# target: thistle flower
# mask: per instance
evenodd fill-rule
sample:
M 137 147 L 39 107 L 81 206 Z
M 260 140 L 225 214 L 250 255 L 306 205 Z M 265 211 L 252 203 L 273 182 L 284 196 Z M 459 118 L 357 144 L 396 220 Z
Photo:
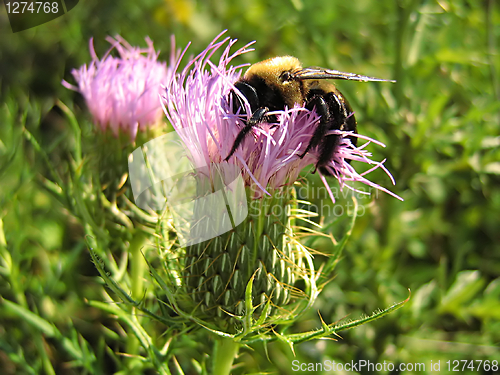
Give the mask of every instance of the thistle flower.
M 249 201 L 246 217 L 241 222 L 234 222 L 231 215 L 220 215 L 230 204 L 226 198 L 221 207 L 214 206 L 214 201 L 195 200 L 195 215 L 191 222 L 191 232 L 198 237 L 200 228 L 206 229 L 210 224 L 231 221 L 232 228 L 203 242 L 194 242 L 186 248 L 185 273 L 185 285 L 201 315 L 230 330 L 238 330 L 238 326 L 228 325 L 229 317 L 236 318 L 265 312 L 269 322 L 275 323 L 281 319 L 289 319 L 294 308 L 291 303 L 299 296 L 306 296 L 310 303 L 316 296 L 315 277 L 310 254 L 295 238 L 293 227 L 295 203 L 293 185 L 301 170 L 309 164 L 315 164 L 319 156 L 314 149 L 303 158 L 299 157 L 305 150 L 319 121 L 319 116 L 314 112 L 297 106 L 272 113 L 278 120 L 278 124 L 263 123 L 253 129 L 228 162 L 223 161 L 230 151 L 238 132 L 245 125 L 240 115 L 232 113 L 231 91 L 241 74 L 241 66 L 230 65 L 235 57 L 250 51 L 249 44 L 231 54 L 230 50 L 236 41 L 228 38 L 218 41 L 220 34 L 203 52 L 191 60 L 180 73 L 170 76 L 162 100 L 166 115 L 187 149 L 199 183 L 198 193 L 202 195 L 215 192 L 235 179 L 235 169 L 241 174 Z M 372 161 L 365 145 L 355 148 L 348 138 L 354 136 L 380 144 L 374 140 L 348 132 L 333 131 L 341 137 L 336 154 L 325 168 L 345 187 L 347 181 L 358 181 L 388 192 L 387 190 L 367 180 L 363 174 L 358 174 L 348 162 L 353 160 L 375 165 L 372 169 L 381 168 L 388 173 L 381 163 Z M 294 287 L 295 280 L 302 278 L 307 286 L 302 292 Z M 213 54 L 225 46 L 217 65 L 210 61 Z M 246 113 L 252 113 L 245 97 L 240 97 L 246 104 Z M 181 57 L 174 66 L 177 71 Z M 250 289 L 253 298 L 247 300 Z M 231 187 L 226 193 L 235 191 Z M 324 184 L 329 188 L 323 175 Z
M 180 75 L 172 76 L 162 100 L 167 117 L 188 148 L 195 168 L 221 162 L 229 152 L 239 131 L 244 124 L 241 118 L 231 112 L 231 103 L 228 103 L 228 95 L 241 74 L 239 67 L 228 66 L 234 57 L 253 50 L 249 48 L 251 43 L 230 55 L 230 49 L 236 41 L 228 38 L 216 43 L 218 36 L 204 51 L 190 62 Z M 266 187 L 277 188 L 295 180 L 302 169 L 318 159 L 318 150 L 312 150 L 302 159 L 298 158 L 305 149 L 319 121 L 319 116 L 314 112 L 298 107 L 269 114 L 279 114 L 278 125 L 262 123 L 260 127 L 253 129 L 253 136 L 246 139 L 229 162 L 238 164 L 242 169 L 247 186 L 253 187 L 257 194 L 267 192 Z M 364 175 L 378 168 L 382 168 L 389 176 L 394 185 L 394 179 L 383 165 L 385 161 L 377 162 L 370 159 L 371 154 L 364 149 L 372 142 L 385 147 L 382 143 L 365 136 L 344 131 L 334 130 L 328 134 L 338 134 L 341 138 L 336 153 L 326 168 L 339 182 L 342 188 L 347 180 L 361 182 L 400 198 L 386 189 L 366 179 Z M 351 159 L 376 166 L 363 174 L 357 173 L 350 163 Z M 208 59 L 229 40 L 217 67 Z M 360 147 L 353 146 L 349 138 L 353 136 L 369 141 Z M 211 68 L 210 72 L 204 70 L 207 66 Z M 177 70 L 180 59 L 175 65 Z M 251 112 L 247 105 L 247 113 Z
M 142 131 L 159 123 L 163 117 L 158 97 L 161 87 L 168 79 L 171 74 L 171 69 L 168 69 L 165 62 L 157 62 L 158 55 L 153 46 L 153 42 L 146 37 L 147 48 L 133 47 L 118 35 L 115 40 L 111 36 L 106 39 L 112 46 L 100 60 L 97 56 L 93 46 L 93 39 L 90 40 L 89 45 L 92 60 L 88 66 L 84 65 L 77 70 L 73 70 L 72 73 L 77 83 L 76 87 L 65 81 L 62 82 L 65 87 L 80 92 L 83 96 L 97 126 L 104 131 L 110 128 L 115 137 L 121 132 L 129 133 L 131 141 L 135 140 L 138 130 Z M 112 57 L 111 52 L 115 49 L 119 52 L 119 57 Z

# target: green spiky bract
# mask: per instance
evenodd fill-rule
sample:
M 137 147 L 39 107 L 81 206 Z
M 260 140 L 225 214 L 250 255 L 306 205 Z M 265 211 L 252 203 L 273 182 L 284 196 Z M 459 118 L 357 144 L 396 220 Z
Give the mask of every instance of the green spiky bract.
M 294 284 L 301 276 L 313 272 L 304 265 L 305 249 L 294 241 L 290 215 L 293 188 L 283 187 L 272 192 L 270 196 L 265 195 L 259 199 L 251 200 L 248 209 L 248 215 L 242 223 L 218 237 L 187 247 L 186 252 L 185 284 L 186 290 L 198 308 L 197 311 L 203 319 L 213 320 L 218 327 L 234 332 L 237 327 L 230 327 L 235 321 L 234 317 L 243 317 L 249 308 L 258 316 L 265 310 L 269 317 L 281 317 L 289 314 L 288 304 L 300 295 L 305 296 L 306 291 L 301 292 L 294 289 Z M 251 306 L 245 303 L 247 284 L 252 281 Z

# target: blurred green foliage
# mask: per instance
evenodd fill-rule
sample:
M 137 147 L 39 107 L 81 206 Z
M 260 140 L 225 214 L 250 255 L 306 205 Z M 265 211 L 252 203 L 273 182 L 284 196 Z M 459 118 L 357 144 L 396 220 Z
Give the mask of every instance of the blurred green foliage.
M 242 45 L 256 39 L 255 52 L 242 57 L 240 63 L 252 63 L 271 56 L 290 53 L 308 64 L 397 80 L 397 84 L 337 83 L 357 114 L 359 132 L 385 142 L 387 148 L 371 147 L 376 159 L 384 160 L 398 183 L 390 189 L 405 199 L 404 203 L 382 193 L 374 193 L 376 199 L 356 196 L 364 209 L 332 280 L 309 315 L 292 330 L 301 331 L 320 326 L 317 309 L 326 322 L 358 317 L 406 298 L 410 289 L 412 298 L 405 307 L 377 322 L 346 332 L 339 341 L 316 341 L 299 345 L 294 353 L 279 343 L 243 351 L 238 361 L 245 366 L 237 371 L 291 373 L 293 359 L 305 362 L 366 360 L 410 363 L 455 360 L 500 360 L 500 121 L 499 40 L 500 10 L 494 0 L 309 1 L 301 0 L 252 1 L 148 0 L 141 2 L 82 1 L 65 16 L 35 28 L 12 34 L 4 8 L 0 12 L 0 177 L 0 367 L 2 374 L 63 374 L 154 373 L 151 365 L 142 364 L 134 370 L 123 353 L 126 330 L 103 311 L 87 305 L 86 300 L 105 300 L 104 288 L 90 259 L 80 223 L 42 187 L 43 175 L 48 175 L 47 166 L 26 137 L 25 128 L 33 135 L 56 168 L 63 168 L 63 161 L 73 144 L 68 122 L 55 102 L 59 99 L 71 107 L 79 119 L 90 119 L 81 97 L 60 85 L 62 78 L 74 82 L 69 72 L 90 60 L 88 42 L 92 36 L 99 57 L 108 49 L 105 36 L 120 34 L 133 45 L 144 45 L 144 36 L 150 36 L 164 61 L 169 59 L 171 33 L 181 48 L 191 41 L 189 53 L 198 54 L 223 28 Z M 195 337 L 181 336 L 170 348 L 188 374 L 203 367 L 190 362 L 200 351 Z M 333 235 L 341 234 L 347 218 L 330 215 L 324 220 Z M 378 170 L 370 179 L 389 188 L 390 181 Z M 319 239 L 314 247 L 328 254 L 331 245 Z M 348 197 L 335 203 L 345 207 Z M 316 176 L 308 176 L 316 184 Z

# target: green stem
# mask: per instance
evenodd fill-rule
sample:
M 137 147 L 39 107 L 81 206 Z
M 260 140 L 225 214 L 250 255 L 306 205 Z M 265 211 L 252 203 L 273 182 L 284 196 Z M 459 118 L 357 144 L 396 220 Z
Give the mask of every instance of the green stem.
M 23 284 L 21 281 L 23 277 L 20 277 L 21 273 L 19 267 L 19 263 L 16 258 L 13 259 L 7 247 L 7 244 L 3 228 L 3 221 L 0 216 L 0 274 L 8 276 L 11 286 L 11 288 L 14 292 L 14 294 L 19 305 L 25 308 L 29 307 L 28 306 L 24 290 L 22 286 Z M 15 258 L 15 252 L 14 255 Z
M 217 337 L 214 351 L 213 368 L 212 374 L 223 375 L 230 374 L 233 362 L 238 353 L 239 349 L 239 343 L 235 342 L 233 339 L 229 338 Z
M 403 106 L 404 94 L 403 90 L 405 75 L 404 57 L 406 53 L 405 44 L 407 37 L 407 33 L 409 29 L 410 16 L 412 12 L 419 5 L 419 0 L 396 0 L 396 7 L 397 21 L 395 35 L 395 52 L 396 54 L 394 64 L 394 79 L 399 83 L 392 86 L 393 93 L 397 101 L 398 107 Z
M 493 0 L 487 0 L 486 14 L 487 36 L 488 59 L 490 70 L 491 80 L 493 88 L 493 91 L 498 100 L 500 100 L 500 87 L 498 84 L 498 76 L 495 65 L 494 61 L 496 54 L 496 45 L 493 21 L 494 7 L 495 5 Z
M 130 254 L 131 270 L 131 276 L 132 298 L 136 300 L 142 299 L 144 292 L 143 288 L 144 282 L 144 273 L 146 269 L 147 265 L 143 255 L 141 251 L 145 244 L 147 237 L 145 233 L 137 229 L 131 241 L 129 250 Z
M 394 95 L 396 99 L 399 107 L 401 105 L 403 94 L 402 88 L 403 66 L 403 34 L 406 23 L 405 10 L 401 1 L 396 1 L 397 22 L 395 36 L 395 51 L 394 72 L 393 77 L 399 83 L 392 87 Z
M 141 251 L 147 238 L 146 234 L 137 228 L 130 243 L 129 252 L 131 268 L 131 295 L 134 300 L 138 302 L 143 298 L 144 292 L 143 288 L 144 286 L 144 274 L 147 264 Z M 127 341 L 127 353 L 134 355 L 138 354 L 140 342 L 134 335 L 129 335 Z M 134 371 L 134 362 L 137 360 L 133 357 L 130 364 L 131 368 L 131 374 L 138 374 L 138 372 Z

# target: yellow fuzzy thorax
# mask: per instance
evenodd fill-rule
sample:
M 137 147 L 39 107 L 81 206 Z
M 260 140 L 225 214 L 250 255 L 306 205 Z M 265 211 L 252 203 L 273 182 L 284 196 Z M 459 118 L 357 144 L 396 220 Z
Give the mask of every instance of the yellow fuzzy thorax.
M 268 59 L 257 63 L 250 66 L 244 76 L 244 80 L 250 80 L 254 77 L 259 77 L 270 87 L 278 89 L 281 93 L 288 107 L 291 108 L 296 104 L 302 105 L 304 100 L 303 96 L 301 94 L 300 85 L 300 81 L 287 81 L 283 82 L 280 78 L 283 72 L 292 72 L 303 68 L 300 62 L 297 58 L 290 56 L 281 56 Z

